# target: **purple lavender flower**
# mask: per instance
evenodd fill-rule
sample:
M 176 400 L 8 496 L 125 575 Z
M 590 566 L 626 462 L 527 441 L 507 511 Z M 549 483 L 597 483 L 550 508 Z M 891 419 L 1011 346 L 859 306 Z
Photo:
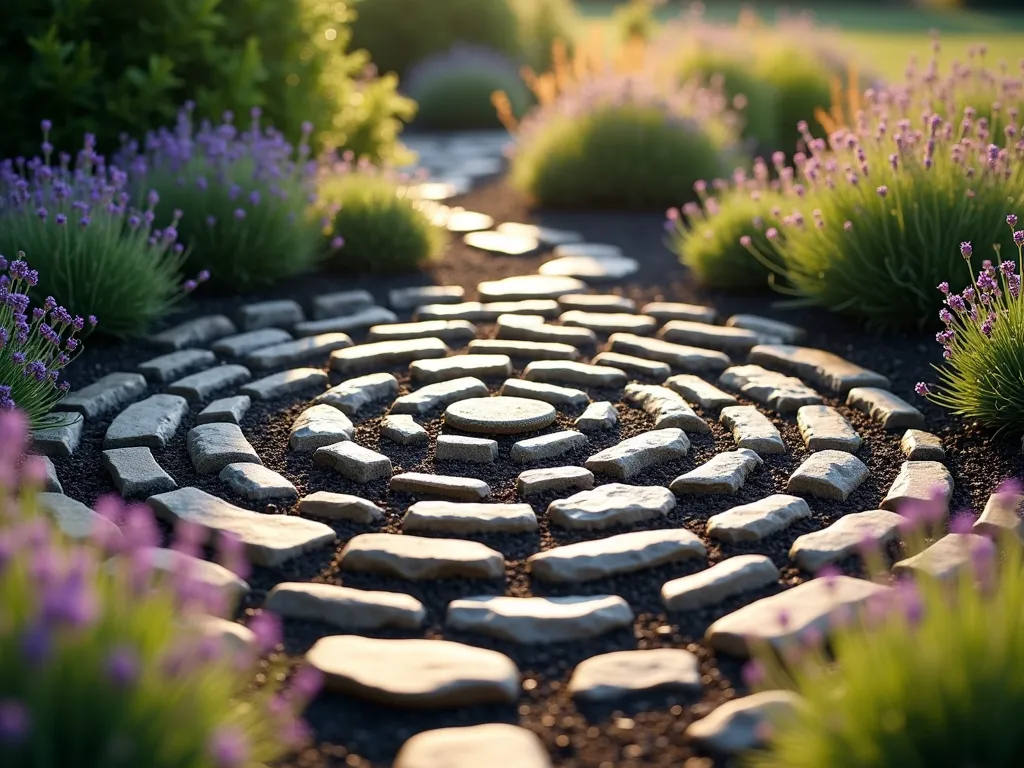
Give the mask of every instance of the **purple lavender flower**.
M 244 768 L 249 759 L 249 746 L 242 732 L 231 726 L 225 726 L 218 729 L 211 738 L 209 744 L 209 752 L 216 768 Z
M 1014 214 L 1010 214 L 1006 216 L 1006 221 L 1010 228 L 1014 229 L 1018 220 L 1017 216 Z
M 137 680 L 140 670 L 140 664 L 137 652 L 128 646 L 119 646 L 108 654 L 106 662 L 106 674 L 111 683 L 115 688 L 124 689 L 129 687 Z
M 1024 246 L 1024 230 L 1015 230 L 1013 233 L 1013 239 L 1015 244 L 1019 247 Z
M 19 745 L 26 740 L 31 729 L 31 719 L 27 707 L 21 702 L 15 699 L 8 698 L 0 700 L 0 744 L 11 746 Z
M 960 243 L 960 250 L 963 258 L 968 260 L 971 258 L 973 251 L 972 245 L 969 241 L 965 241 Z
M 923 382 L 918 382 L 914 388 L 916 393 L 921 396 L 926 396 L 930 394 L 930 389 L 927 383 Z

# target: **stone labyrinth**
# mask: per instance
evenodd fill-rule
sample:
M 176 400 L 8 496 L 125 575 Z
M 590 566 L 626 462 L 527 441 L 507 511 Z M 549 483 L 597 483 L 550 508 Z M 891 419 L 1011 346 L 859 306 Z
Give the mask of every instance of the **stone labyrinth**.
M 50 458 L 50 490 L 44 503 L 69 534 L 81 535 L 95 522 L 86 504 L 113 487 L 126 498 L 146 501 L 166 524 L 182 519 L 240 536 L 256 569 L 247 584 L 209 563 L 203 573 L 240 596 L 242 610 L 266 608 L 285 618 L 285 650 L 324 672 L 326 689 L 309 712 L 319 742 L 333 745 L 343 764 L 432 768 L 675 765 L 678 754 L 723 755 L 755 744 L 758 720 L 768 708 L 792 705 L 789 693 L 745 695 L 739 671 L 755 639 L 781 643 L 888 588 L 863 579 L 855 554 L 866 539 L 895 550 L 901 503 L 954 485 L 939 441 L 884 377 L 830 353 L 800 346 L 803 330 L 771 319 L 740 314 L 721 321 L 711 308 L 666 302 L 637 307 L 626 297 L 595 293 L 575 277 L 547 273 L 479 284 L 476 302 L 456 286 L 392 290 L 384 307 L 362 290 L 317 296 L 305 307 L 289 299 L 245 305 L 235 314 L 194 318 L 151 339 L 165 353 L 71 393 L 60 406 L 83 418 L 35 433 L 34 449 Z M 976 534 L 951 534 L 892 570 L 948 571 L 968 562 Z M 227 621 L 210 621 L 210 630 L 250 642 L 249 630 Z M 833 580 L 811 580 L 829 564 L 845 572 Z M 977 525 L 999 525 L 989 509 Z

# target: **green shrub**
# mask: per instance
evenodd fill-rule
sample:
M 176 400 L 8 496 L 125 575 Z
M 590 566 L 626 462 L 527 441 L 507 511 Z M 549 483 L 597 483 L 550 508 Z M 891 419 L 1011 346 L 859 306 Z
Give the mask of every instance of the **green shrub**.
M 571 0 L 514 0 L 514 6 L 519 22 L 519 32 L 521 52 L 526 63 L 536 72 L 547 72 L 553 67 L 553 49 L 556 42 L 564 44 L 567 54 L 571 56 L 575 48 L 576 30 L 580 24 L 578 12 Z
M 514 62 L 495 52 L 473 46 L 457 45 L 446 53 L 428 57 L 414 66 L 407 77 L 404 89 L 418 104 L 415 126 L 432 130 L 470 130 L 502 127 L 491 99 L 496 90 L 507 95 L 513 115 L 518 118 L 527 110 L 532 100 L 531 93 L 522 79 Z
M 330 264 L 334 270 L 349 273 L 397 274 L 413 271 L 440 254 L 446 243 L 446 230 L 434 224 L 393 174 L 362 163 L 355 166 L 345 163 L 324 176 L 320 189 L 320 203 L 326 207 L 331 218 L 329 235 L 333 252 Z
M 613 22 L 616 28 L 618 36 L 621 42 L 628 42 L 636 39 L 647 41 L 651 38 L 657 25 L 655 17 L 655 7 L 664 4 L 655 0 L 629 0 L 616 7 L 613 16 Z
M 69 146 L 87 132 L 94 134 L 102 151 L 114 150 L 122 133 L 137 136 L 172 121 L 181 103 L 195 99 L 201 116 L 217 118 L 227 109 L 242 113 L 256 105 L 295 142 L 299 139 L 301 124 L 309 120 L 320 128 L 325 142 L 375 156 L 390 156 L 400 124 L 396 118 L 408 116 L 412 105 L 396 96 L 394 79 L 365 79 L 366 54 L 346 52 L 348 10 L 335 0 L 149 0 L 137 4 L 114 0 L 77 0 L 73 3 L 54 3 L 49 0 L 25 0 L 6 4 L 4 22 L 0 27 L 0 87 L 8 114 L 0 138 L 0 156 L 33 155 L 35 130 L 41 118 L 53 119 L 56 129 L 53 140 L 57 146 Z
M 509 0 L 374 0 L 356 0 L 352 5 L 356 15 L 351 27 L 353 48 L 366 50 L 377 67 L 384 72 L 393 72 L 404 78 L 411 66 L 432 54 L 443 53 L 459 42 L 482 46 L 514 57 L 519 54 L 518 20 Z
M 177 239 L 177 218 L 168 214 L 164 230 L 154 229 L 156 197 L 142 201 L 139 211 L 130 206 L 128 180 L 123 172 L 105 164 L 96 154 L 90 137 L 73 164 L 62 157 L 59 164 L 51 163 L 52 146 L 44 139 L 44 158 L 21 166 L 5 160 L 0 166 L 0 253 L 31 252 L 33 265 L 40 271 L 36 294 L 52 297 L 74 315 L 96 315 L 102 320 L 99 331 L 122 338 L 144 335 L 154 323 L 169 314 L 182 299 L 181 271 L 186 254 Z
M 650 90 L 646 80 L 611 75 L 583 83 L 528 114 L 518 129 L 510 171 L 512 183 L 540 207 L 571 207 L 665 208 L 693 198 L 693 184 L 700 179 L 721 176 L 733 167 L 737 158 L 729 118 L 711 94 L 694 88 L 666 95 Z
M 190 249 L 189 263 L 196 268 L 208 271 L 215 286 L 237 292 L 273 284 L 282 278 L 311 270 L 322 256 L 322 225 L 310 206 L 315 192 L 316 171 L 304 137 L 295 151 L 276 130 L 260 128 L 258 110 L 254 110 L 251 129 L 239 132 L 229 120 L 216 127 L 206 123 L 195 132 L 189 110 L 181 112 L 175 131 L 162 130 L 147 137 L 145 154 L 128 159 L 139 189 L 154 189 L 164 205 L 182 211 L 178 234 Z
M 844 624 L 832 627 L 828 653 L 811 631 L 783 653 L 788 665 L 784 669 L 767 650 L 758 655 L 765 673 L 759 688 L 794 688 L 805 700 L 791 715 L 776 719 L 767 730 L 768 749 L 748 755 L 745 764 L 751 768 L 958 768 L 972 765 L 1001 768 L 1018 766 L 1024 751 L 1024 733 L 1016 725 L 1024 704 L 1024 678 L 1018 673 L 1024 663 L 1024 565 L 1020 540 L 1010 533 L 998 545 L 980 536 L 967 537 L 972 519 L 966 514 L 949 525 L 960 545 L 971 552 L 969 563 L 946 582 L 924 577 L 904 580 Z M 1013 518 L 1021 500 L 1019 484 L 1008 484 L 997 491 L 997 500 Z
M 949 282 L 942 282 L 938 287 L 946 306 L 938 313 L 944 327 L 935 337 L 943 347 L 944 364 L 937 367 L 940 383 L 933 392 L 925 382 L 917 385 L 918 392 L 963 418 L 976 422 L 997 432 L 1019 436 L 1024 432 L 1024 300 L 1021 296 L 1021 266 L 1024 261 L 1021 251 L 1024 244 L 1024 231 L 1014 229 L 1018 218 L 1012 214 L 1007 218 L 1017 250 L 1017 260 L 1009 259 L 1000 263 L 995 253 L 996 264 L 986 260 L 976 277 L 962 293 L 950 292 Z M 964 241 L 961 248 L 969 273 L 973 272 L 973 244 Z
M 824 137 L 824 129 L 819 126 L 815 118 L 816 110 L 828 111 L 832 103 L 831 83 L 835 75 L 821 58 L 808 53 L 803 46 L 794 41 L 783 45 L 776 46 L 759 55 L 755 70 L 756 77 L 775 93 L 776 133 L 776 147 L 788 153 L 794 152 L 801 135 L 796 126 L 802 121 L 807 121 L 813 135 Z
M 276 646 L 278 627 L 266 616 L 251 624 L 258 646 L 247 652 L 196 631 L 194 620 L 225 607 L 225 597 L 178 566 L 168 577 L 157 576 L 151 554 L 161 535 L 147 506 L 124 507 L 119 498 L 106 497 L 96 507 L 108 519 L 95 526 L 92 542 L 66 539 L 44 512 L 36 495 L 42 466 L 31 459 L 19 470 L 26 438 L 26 420 L 19 412 L 0 413 L 0 460 L 4 487 L 0 493 L 0 594 L 5 616 L 0 626 L 0 764 L 10 768 L 146 766 L 150 768 L 253 768 L 278 760 L 306 741 L 305 726 L 296 717 L 319 685 L 313 670 L 298 672 L 286 692 L 274 680 L 280 672 L 276 664 L 261 667 L 257 654 Z M 11 481 L 21 473 L 20 499 Z M 268 681 L 257 688 L 257 673 Z M 116 553 L 116 558 L 103 564 L 104 556 Z M 221 551 L 234 554 L 237 544 Z

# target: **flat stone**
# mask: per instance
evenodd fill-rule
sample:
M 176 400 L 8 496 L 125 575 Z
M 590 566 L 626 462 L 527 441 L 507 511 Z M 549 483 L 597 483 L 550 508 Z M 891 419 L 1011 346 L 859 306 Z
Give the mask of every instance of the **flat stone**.
M 51 459 L 46 456 L 36 456 L 35 458 L 42 463 L 44 470 L 43 490 L 47 492 L 52 492 L 62 494 L 64 489 L 61 484 L 54 465 Z
M 217 616 L 201 614 L 186 614 L 179 620 L 181 625 L 196 633 L 204 640 L 208 640 L 225 652 L 229 657 L 241 654 L 255 654 L 257 647 L 257 637 L 253 631 L 237 622 Z
M 860 609 L 870 600 L 881 598 L 890 588 L 871 581 L 841 575 L 830 579 L 813 579 L 779 593 L 747 605 L 715 621 L 707 630 L 705 639 L 716 651 L 746 658 L 766 642 L 779 652 L 810 631 L 827 634 L 835 616 Z
M 103 450 L 102 460 L 121 496 L 127 499 L 143 497 L 176 489 L 178 483 L 157 463 L 148 447 L 128 447 Z
M 606 702 L 643 693 L 658 692 L 696 692 L 701 690 L 700 661 L 696 655 L 684 649 L 670 648 L 618 651 L 591 657 L 580 662 L 573 671 L 567 686 L 568 693 L 575 699 L 588 702 Z
M 941 462 L 931 461 L 908 461 L 903 463 L 897 476 L 881 504 L 880 508 L 900 513 L 905 506 L 934 503 L 944 511 L 944 518 L 949 512 L 949 505 L 954 487 L 953 478 L 949 471 Z
M 1008 534 L 1012 534 L 1024 542 L 1024 520 L 1021 516 L 1021 511 L 1024 506 L 1024 495 L 1002 491 L 998 491 L 990 495 L 982 513 L 974 524 L 972 529 L 976 533 L 995 538 Z
M 854 364 L 834 354 L 817 349 L 780 344 L 766 344 L 754 347 L 750 352 L 748 361 L 768 368 L 793 374 L 815 385 L 823 387 L 839 394 L 845 394 L 856 387 L 873 387 L 888 388 L 890 384 L 887 378 L 875 372 Z
M 294 485 L 279 473 L 261 465 L 249 463 L 234 463 L 226 466 L 219 474 L 219 479 L 225 483 L 238 495 L 250 501 L 263 501 L 273 499 L 283 499 L 290 500 L 298 498 L 298 493 Z
M 417 286 L 392 290 L 388 293 L 390 306 L 397 311 L 408 311 L 424 305 L 433 304 L 454 304 L 462 302 L 465 292 L 461 286 L 453 285 L 441 286 L 431 285 L 429 286 Z
M 735 494 L 745 483 L 748 476 L 754 469 L 763 464 L 762 459 L 753 451 L 743 448 L 717 454 L 705 463 L 673 480 L 669 487 L 676 495 L 693 494 Z
M 798 497 L 784 494 L 774 494 L 758 501 L 734 507 L 724 512 L 711 516 L 707 522 L 706 533 L 711 538 L 731 543 L 760 541 L 785 529 L 796 521 L 810 517 L 811 513 L 806 501 Z
M 565 325 L 587 328 L 599 334 L 609 335 L 618 332 L 632 333 L 639 335 L 652 334 L 657 328 L 658 323 L 653 317 L 629 313 L 603 313 L 579 310 L 570 310 L 563 313 L 559 318 L 560 322 Z
M 185 322 L 152 336 L 151 341 L 159 346 L 176 350 L 187 347 L 200 346 L 226 336 L 237 334 L 237 329 L 234 323 L 227 317 L 223 315 L 212 315 L 198 318 Z
M 540 242 L 535 238 L 505 234 L 493 231 L 475 231 L 464 235 L 463 241 L 466 245 L 493 253 L 514 256 L 524 255 L 539 250 Z
M 493 463 L 498 457 L 498 445 L 496 441 L 488 439 L 453 435 L 439 435 L 436 440 L 435 457 L 436 461 L 451 461 L 477 463 Z
M 251 563 L 258 566 L 277 567 L 305 553 L 322 548 L 334 542 L 337 534 L 329 526 L 292 515 L 266 514 L 244 510 L 196 488 L 187 487 L 148 498 L 147 503 L 161 520 L 173 524 L 181 520 L 193 523 L 209 533 L 228 533 L 236 535 L 245 547 L 246 554 Z
M 317 368 L 297 368 L 270 375 L 249 383 L 241 388 L 241 393 L 248 395 L 254 400 L 271 400 L 288 396 L 314 389 L 321 389 L 328 383 L 328 377 L 325 372 Z
M 685 320 L 671 320 L 665 324 L 659 334 L 660 337 L 669 342 L 723 351 L 727 353 L 748 353 L 756 344 L 771 343 L 780 340 L 773 337 L 765 337 L 752 331 L 741 328 L 735 328 Z
M 346 544 L 339 558 L 339 567 L 345 571 L 371 572 L 413 580 L 448 578 L 469 578 L 498 579 L 504 577 L 504 557 L 498 552 L 478 542 L 457 539 L 431 538 L 383 533 L 367 533 L 355 536 Z
M 830 500 L 843 501 L 866 480 L 870 473 L 867 467 L 859 458 L 846 451 L 824 450 L 811 454 L 793 473 L 787 482 L 786 491 L 792 493 L 802 493 Z
M 239 358 L 256 350 L 284 343 L 292 340 L 291 334 L 281 329 L 273 328 L 264 328 L 220 339 L 212 345 L 213 352 L 225 356 Z
M 945 451 L 941 439 L 932 433 L 916 429 L 908 429 L 901 440 L 901 449 L 905 457 L 911 461 L 937 461 L 941 462 L 945 460 Z
M 216 400 L 212 402 L 197 415 L 197 424 L 202 424 L 218 422 L 226 422 L 239 424 L 251 406 L 251 398 L 245 394 Z
M 251 591 L 250 585 L 230 570 L 216 563 L 205 560 L 171 549 L 159 547 L 141 547 L 135 550 L 134 555 L 145 562 L 154 573 L 153 577 L 158 577 L 175 579 L 184 576 L 190 580 L 208 586 L 224 595 L 233 607 Z M 124 565 L 132 568 L 125 555 L 116 555 L 104 564 L 105 568 L 112 571 Z
M 835 450 L 856 453 L 862 445 L 862 439 L 849 422 L 834 408 L 823 405 L 806 405 L 797 410 L 797 426 L 809 451 Z
M 289 447 L 293 450 L 301 452 L 312 452 L 319 448 L 355 438 L 355 427 L 347 416 L 339 410 L 327 404 L 317 404 L 303 410 L 292 424 L 289 437 Z
M 609 256 L 604 257 L 596 256 L 578 255 L 560 257 L 544 263 L 538 269 L 539 274 L 549 276 L 566 276 L 578 278 L 591 282 L 610 280 L 620 280 L 636 272 L 639 268 L 639 264 L 636 260 L 622 256 L 613 257 Z
M 517 492 L 522 496 L 551 491 L 561 491 L 573 489 L 581 489 L 585 490 L 593 488 L 594 482 L 594 474 L 583 467 L 569 466 L 533 469 L 524 471 L 518 476 L 516 484 Z
M 577 347 L 591 347 L 597 344 L 597 338 L 593 331 L 585 328 L 575 328 L 549 324 L 532 320 L 529 315 L 501 315 L 497 322 L 497 338 L 501 340 L 512 340 L 557 343 L 564 343 Z
M 592 402 L 579 417 L 575 420 L 574 425 L 579 431 L 601 431 L 613 428 L 618 424 L 618 415 L 615 406 L 609 401 Z
M 344 375 L 368 373 L 417 361 L 433 358 L 444 358 L 450 350 L 440 338 L 431 338 L 376 342 L 352 347 L 332 352 L 330 359 L 330 368 Z
M 446 627 L 452 630 L 476 633 L 516 643 L 529 644 L 542 644 L 583 640 L 602 635 L 619 628 L 631 627 L 634 616 L 627 602 L 619 596 L 596 595 L 560 597 L 473 597 L 453 600 L 449 603 L 445 620 Z
M 458 355 L 441 359 L 416 360 L 410 364 L 409 369 L 411 380 L 418 385 L 431 384 L 469 377 L 506 377 L 512 374 L 512 364 L 509 357 L 502 355 Z
M 119 409 L 137 398 L 148 389 L 145 377 L 137 373 L 111 373 L 81 389 L 72 391 L 54 406 L 55 410 L 76 412 L 87 418 L 97 418 Z
M 534 360 L 575 360 L 580 356 L 577 349 L 571 345 L 559 342 L 540 342 L 488 339 L 476 339 L 468 343 L 467 354 L 490 355 L 505 355 L 511 358 Z
M 304 314 L 301 306 L 293 300 L 281 299 L 260 302 L 242 306 L 238 312 L 239 325 L 246 331 L 268 328 L 277 326 L 288 327 L 304 321 Z
M 608 366 L 636 375 L 662 382 L 671 374 L 671 368 L 667 364 L 655 361 L 651 361 L 625 354 L 614 352 L 601 352 L 592 359 L 592 364 L 596 366 Z
M 672 461 L 686 456 L 690 446 L 689 440 L 684 432 L 678 428 L 654 429 L 634 436 L 595 454 L 585 461 L 585 466 L 596 474 L 605 474 L 620 480 L 626 480 L 654 466 Z
M 718 316 L 715 308 L 698 305 L 670 302 L 653 302 L 645 305 L 640 310 L 642 314 L 652 316 L 661 321 L 681 320 L 706 323 L 710 324 L 716 322 Z
M 325 403 L 340 410 L 348 416 L 355 415 L 360 409 L 373 403 L 394 398 L 398 394 L 399 388 L 397 379 L 389 373 L 374 373 L 345 381 L 316 397 L 313 402 L 318 404 Z
M 410 595 L 394 592 L 363 590 L 323 583 L 283 582 L 273 587 L 267 595 L 264 608 L 285 619 L 321 622 L 347 631 L 376 630 L 389 628 L 415 630 L 421 627 L 426 617 L 426 611 L 422 603 Z
M 925 426 L 924 416 L 919 410 L 902 399 L 885 389 L 873 387 L 857 387 L 850 390 L 847 396 L 846 404 L 868 414 L 870 418 L 881 424 L 884 430 L 910 428 L 920 429 Z
M 722 409 L 719 420 L 732 431 L 732 435 L 737 447 L 750 449 L 761 455 L 782 454 L 786 452 L 786 447 L 779 432 L 771 422 L 753 406 L 730 406 Z
M 710 432 L 710 428 L 702 418 L 698 416 L 679 394 L 663 386 L 632 383 L 625 387 L 622 398 L 623 402 L 640 408 L 654 420 L 654 430 L 675 427 L 688 432 L 705 434 Z
M 418 733 L 403 744 L 395 759 L 394 768 L 479 768 L 483 766 L 500 766 L 504 768 L 551 768 L 552 763 L 547 751 L 538 736 L 526 728 L 504 723 L 491 723 L 482 725 L 442 728 Z
M 805 329 L 784 322 L 755 315 L 743 314 L 735 314 L 726 321 L 725 326 L 748 330 L 764 337 L 774 337 L 787 344 L 794 344 L 802 341 L 806 334 Z
M 389 484 L 389 491 L 409 494 L 439 497 L 463 501 L 480 501 L 490 496 L 491 491 L 487 483 L 475 478 L 408 472 L 393 476 Z
M 729 557 L 705 570 L 666 582 L 661 591 L 662 601 L 668 611 L 690 611 L 721 603 L 727 599 L 747 592 L 764 588 L 776 582 L 780 577 L 780 572 L 769 557 L 759 554 L 748 554 Z
M 387 479 L 392 476 L 393 470 L 391 461 L 388 457 L 350 441 L 345 441 L 322 447 L 315 450 L 313 457 L 313 464 L 330 467 L 344 477 L 357 483 L 366 483 L 381 479 Z
M 557 301 L 564 310 L 580 310 L 590 312 L 621 312 L 636 313 L 636 303 L 631 299 L 622 296 L 607 294 L 569 294 L 558 297 Z
M 472 238 L 464 241 L 469 245 L 493 252 L 504 253 L 511 255 L 520 255 L 518 247 L 527 246 L 527 252 L 540 246 L 535 239 L 506 236 L 501 233 L 488 231 L 493 225 L 494 221 L 492 217 L 483 213 L 465 210 L 459 206 L 446 210 L 443 217 L 443 226 L 451 232 L 479 234 L 481 236 L 477 241 Z M 533 249 L 528 248 L 530 243 L 536 244 Z
M 104 448 L 148 447 L 154 449 L 163 449 L 174 436 L 182 420 L 189 410 L 188 402 L 184 398 L 174 395 L 162 395 L 158 394 L 130 405 L 115 417 L 106 431 L 103 444 Z
M 618 389 L 626 385 L 628 378 L 624 371 L 612 367 L 592 365 L 569 361 L 532 361 L 523 371 L 524 380 L 537 382 L 599 388 Z
M 218 392 L 248 381 L 252 377 L 249 369 L 241 365 L 230 364 L 217 366 L 198 373 L 187 376 L 172 383 L 168 388 L 168 393 L 183 397 L 191 403 L 199 402 L 208 398 Z
M 733 390 L 782 414 L 792 413 L 804 406 L 821 404 L 823 400 L 819 394 L 807 386 L 799 379 L 766 369 L 756 365 L 733 366 L 722 373 L 718 383 L 725 388 Z
M 534 578 L 546 582 L 564 583 L 590 581 L 643 570 L 679 561 L 705 557 L 706 553 L 704 545 L 696 535 L 684 528 L 629 532 L 600 539 L 559 546 L 530 556 L 527 561 Z
M 254 368 L 264 369 L 295 365 L 306 362 L 322 362 L 333 351 L 350 347 L 354 344 L 346 333 L 324 333 L 258 349 L 247 354 L 245 358 L 248 365 Z
M 619 258 L 624 256 L 622 249 L 618 245 L 608 244 L 579 242 L 562 244 L 556 246 L 553 252 L 555 256 L 567 258 L 578 257 L 605 258 L 610 259 Z
M 939 539 L 917 554 L 893 564 L 892 573 L 897 576 L 904 575 L 924 576 L 943 581 L 951 580 L 963 573 L 971 571 L 980 557 L 993 551 L 993 543 L 989 538 L 975 533 L 950 533 Z
M 434 337 L 439 338 L 449 344 L 461 345 L 476 337 L 477 328 L 470 322 L 463 320 L 428 320 L 425 321 L 372 326 L 367 334 L 367 340 L 371 342 L 394 340 L 403 340 Z
M 413 315 L 417 321 L 437 320 L 458 320 L 492 322 L 503 314 L 540 315 L 546 318 L 556 318 L 560 312 L 559 303 L 550 299 L 529 299 L 521 301 L 477 302 L 466 302 L 452 305 L 434 304 L 418 307 Z
M 900 525 L 905 519 L 894 512 L 879 509 L 845 515 L 824 529 L 802 535 L 795 540 L 789 552 L 790 559 L 805 571 L 814 572 L 858 553 L 861 547 L 867 542 L 880 549 L 900 537 Z
M 759 692 L 728 701 L 718 706 L 708 715 L 691 723 L 684 732 L 687 739 L 713 752 L 736 755 L 767 746 L 765 736 L 769 727 L 782 718 L 791 716 L 802 703 L 800 695 L 790 690 L 772 690 Z
M 570 529 L 602 530 L 617 525 L 625 525 L 665 516 L 676 506 L 675 496 L 666 488 L 655 486 L 635 486 L 613 483 L 582 491 L 567 498 L 551 502 L 547 510 L 548 517 L 554 525 Z
M 514 463 L 532 463 L 557 457 L 574 450 L 580 449 L 587 444 L 588 440 L 582 433 L 570 430 L 565 430 L 519 441 L 512 446 L 509 457 Z
M 49 457 L 61 457 L 66 458 L 72 456 L 79 444 L 85 419 L 81 414 L 53 413 L 45 416 L 39 429 L 33 431 L 30 436 L 30 443 L 32 452 Z
M 516 301 L 534 299 L 556 299 L 562 295 L 586 291 L 586 283 L 571 277 L 532 275 L 523 275 L 479 283 L 477 289 L 482 302 L 505 301 Z
M 409 507 L 402 521 L 403 533 L 438 532 L 460 534 L 519 533 L 536 531 L 538 527 L 536 515 L 529 504 L 508 503 L 504 504 L 464 503 L 445 501 L 419 501 Z
M 425 445 L 429 443 L 429 435 L 423 427 L 413 420 L 412 416 L 404 414 L 390 414 L 385 416 L 381 424 L 380 437 L 402 445 Z
M 520 673 L 514 662 L 500 652 L 442 640 L 414 639 L 381 639 L 350 635 L 322 637 L 306 653 L 306 662 L 323 675 L 325 689 L 392 706 L 421 709 L 459 707 L 492 703 L 513 704 L 520 696 Z
M 519 379 L 508 379 L 503 384 L 500 391 L 501 396 L 519 399 L 535 399 L 555 406 L 578 407 L 590 402 L 587 394 L 581 390 Z
M 201 475 L 217 474 L 228 464 L 244 462 L 262 465 L 262 461 L 237 425 L 228 423 L 210 423 L 196 426 L 189 431 L 186 440 L 188 453 L 196 472 Z
M 139 364 L 139 371 L 149 380 L 162 383 L 176 379 L 190 372 L 209 367 L 216 363 L 216 356 L 212 351 L 201 349 L 186 349 L 162 355 Z
M 117 525 L 80 502 L 61 493 L 49 492 L 38 492 L 35 499 L 40 509 L 48 515 L 62 533 L 69 538 L 77 541 L 98 539 L 111 542 L 118 542 L 123 538 Z M 99 530 L 103 531 L 102 535 L 96 536 Z
M 384 512 L 379 506 L 368 500 L 357 496 L 325 491 L 317 491 L 302 498 L 298 504 L 298 510 L 300 514 L 332 520 L 343 520 L 360 524 L 370 524 L 378 522 L 384 519 Z
M 713 410 L 739 404 L 734 396 L 723 391 L 693 374 L 679 374 L 666 379 L 665 385 L 679 394 L 690 403 L 695 403 L 705 410 Z
M 375 301 L 373 295 L 365 290 L 350 290 L 315 296 L 312 303 L 314 319 L 323 319 L 337 317 L 345 315 L 350 315 L 374 305 Z
M 356 331 L 376 325 L 397 322 L 398 318 L 391 310 L 378 306 L 369 306 L 350 314 L 301 322 L 295 325 L 293 330 L 296 336 L 313 336 L 328 333 L 345 333 Z
M 670 364 L 671 368 L 692 372 L 712 372 L 717 373 L 729 367 L 731 360 L 725 353 L 701 348 L 677 344 L 660 339 L 647 338 L 631 334 L 615 333 L 610 338 L 610 350 Z
M 582 242 L 582 235 L 576 232 L 522 223 L 506 222 L 496 226 L 496 231 L 510 235 L 533 238 L 548 246 L 557 246 Z

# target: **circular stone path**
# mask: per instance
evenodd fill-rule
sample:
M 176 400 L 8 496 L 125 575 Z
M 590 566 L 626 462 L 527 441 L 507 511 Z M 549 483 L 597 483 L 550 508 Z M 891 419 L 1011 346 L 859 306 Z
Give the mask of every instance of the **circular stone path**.
M 535 431 L 550 426 L 556 419 L 556 410 L 554 406 L 543 401 L 507 396 L 466 399 L 448 406 L 444 413 L 445 424 L 453 428 L 474 433 L 488 433 L 506 435 Z

